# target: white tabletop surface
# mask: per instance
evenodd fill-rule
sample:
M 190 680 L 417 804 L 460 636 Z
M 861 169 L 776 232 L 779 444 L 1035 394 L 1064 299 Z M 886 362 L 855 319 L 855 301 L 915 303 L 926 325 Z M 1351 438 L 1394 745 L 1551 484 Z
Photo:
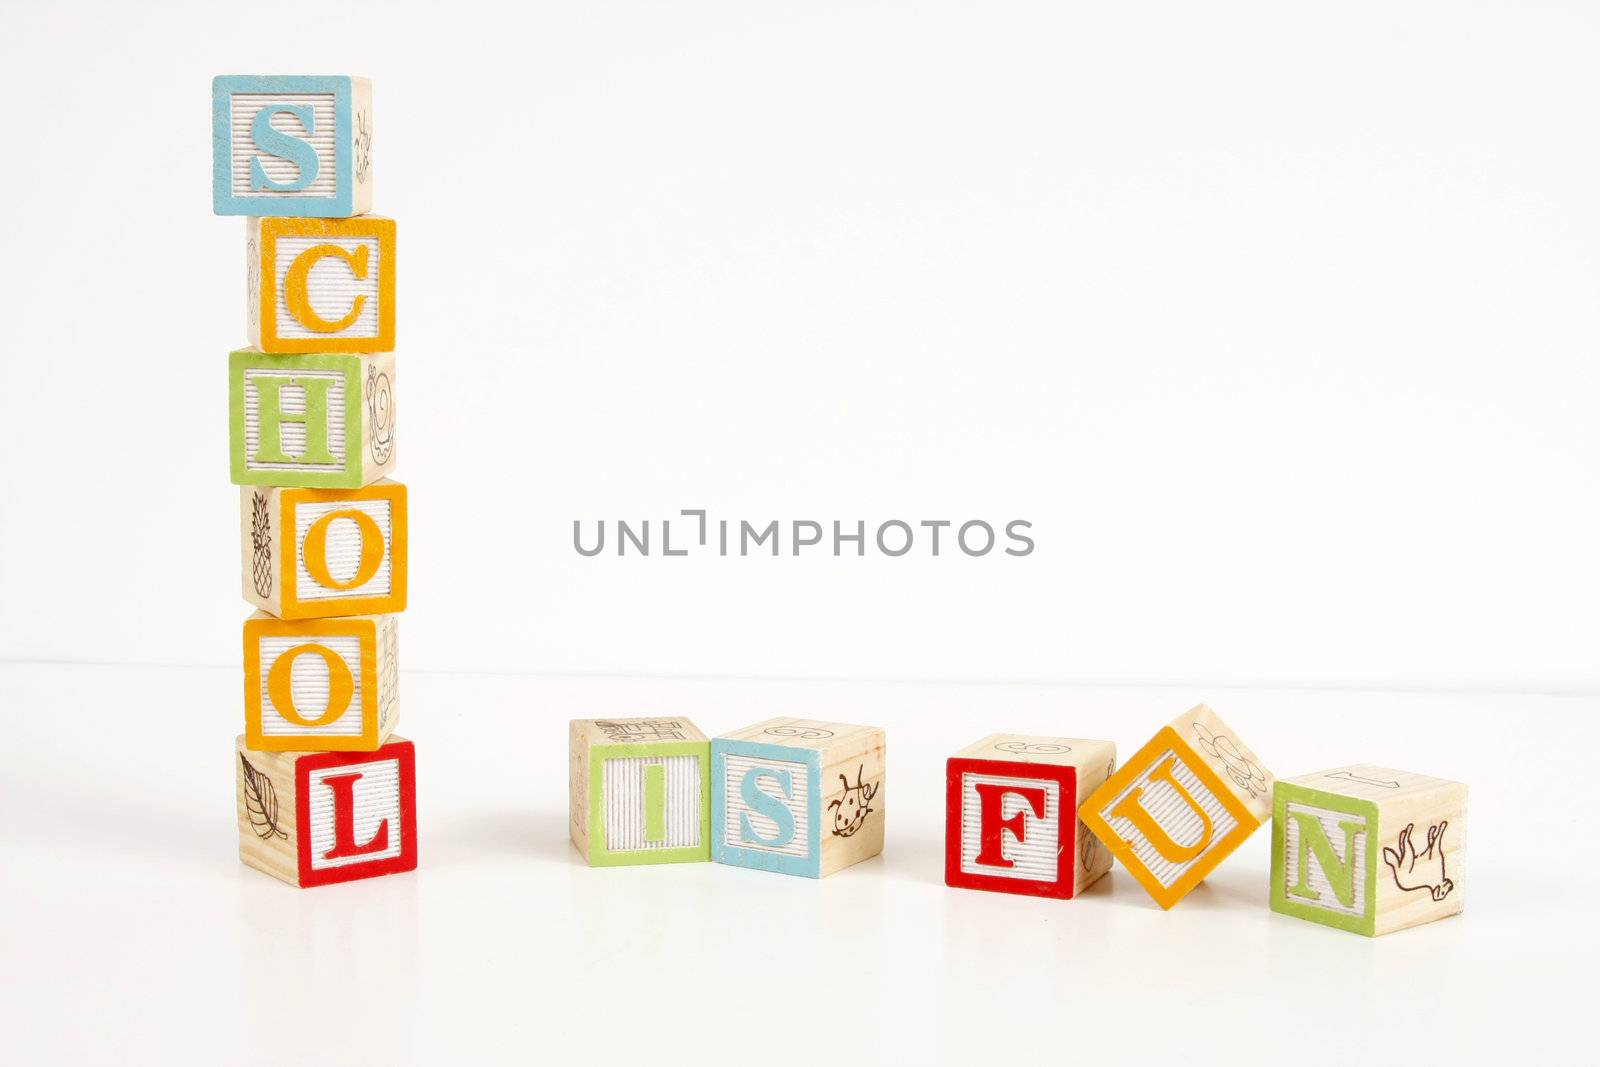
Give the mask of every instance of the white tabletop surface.
M 1026 1054 L 1068 1063 L 1126 1055 L 1197 1062 L 1469 1063 L 1511 1052 L 1583 1059 L 1597 970 L 1592 775 L 1600 697 L 1576 696 L 405 674 L 400 732 L 418 743 L 420 868 L 414 873 L 301 892 L 237 862 L 232 745 L 241 728 L 239 671 L 221 669 L 0 664 L 0 714 L 7 753 L 0 765 L 0 1024 L 7 1062 L 144 1062 L 217 1064 L 546 1062 L 723 1063 L 1004 1062 Z M 1173 911 L 1164 913 L 1120 869 L 1071 902 L 946 889 L 942 882 L 942 763 L 950 753 L 992 731 L 1110 737 L 1125 757 L 1169 719 L 1205 699 L 1284 777 L 1363 760 L 1470 783 L 1466 914 L 1374 941 L 1273 914 L 1265 906 L 1269 834 L 1260 831 Z M 877 724 L 888 728 L 887 843 L 884 855 L 819 882 L 709 864 L 588 870 L 566 837 L 566 719 L 641 713 L 688 715 L 710 735 L 781 713 Z

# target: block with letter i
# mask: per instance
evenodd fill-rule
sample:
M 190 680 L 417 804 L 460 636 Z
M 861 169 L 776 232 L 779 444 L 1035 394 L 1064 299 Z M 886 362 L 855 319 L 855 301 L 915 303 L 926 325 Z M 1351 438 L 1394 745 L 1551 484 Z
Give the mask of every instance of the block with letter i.
M 247 279 L 246 287 L 248 339 L 261 351 L 271 354 L 334 352 L 374 353 L 392 351 L 395 346 L 395 299 L 396 223 L 390 218 L 368 215 L 349 219 L 252 217 L 246 221 Z
M 236 800 L 242 862 L 295 886 L 308 887 L 414 870 L 417 866 L 416 779 L 413 743 L 394 736 L 374 752 L 265 752 L 249 749 L 241 736 L 235 750 Z
M 1260 760 L 1210 708 L 1201 704 L 1167 725 L 1083 803 L 1079 817 L 1164 909 L 1169 909 L 1186 895 L 1270 816 L 1273 779 Z
M 371 211 L 373 188 L 372 146 L 373 126 L 372 89 L 368 79 L 348 76 L 280 76 L 224 75 L 215 77 L 212 84 L 213 208 L 217 215 L 344 218 Z
M 352 354 L 268 355 L 252 348 L 230 353 L 229 365 L 231 474 L 234 484 L 316 488 L 360 488 L 386 475 L 395 464 L 395 360 L 392 353 L 364 356 Z
M 720 863 L 819 879 L 881 853 L 884 843 L 886 747 L 884 731 L 879 728 L 794 718 L 775 718 L 712 740 L 712 859 Z
M 1077 820 L 1078 805 L 1115 770 L 1116 745 L 1109 741 L 999 734 L 982 739 L 948 760 L 946 774 L 946 821 L 945 882 L 951 887 L 1070 899 L 1104 874 L 1112 865 L 1109 853 Z
M 1463 910 L 1462 884 L 1467 787 L 1461 783 L 1368 765 L 1358 765 L 1277 781 L 1273 792 L 1272 867 L 1269 901 L 1272 911 L 1375 937 L 1457 914 Z
M 570 789 L 570 830 L 572 839 L 591 867 L 680 862 L 702 862 L 710 860 L 710 740 L 685 718 L 574 720 L 569 725 Z
M 384 479 L 357 490 L 336 490 L 245 486 L 240 492 L 243 598 L 278 618 L 295 619 L 394 613 L 405 609 L 407 582 L 407 517 L 405 485 Z
M 246 741 L 256 751 L 371 751 L 380 748 L 398 722 L 397 622 L 394 615 L 283 621 L 258 611 L 244 622 L 245 696 Z

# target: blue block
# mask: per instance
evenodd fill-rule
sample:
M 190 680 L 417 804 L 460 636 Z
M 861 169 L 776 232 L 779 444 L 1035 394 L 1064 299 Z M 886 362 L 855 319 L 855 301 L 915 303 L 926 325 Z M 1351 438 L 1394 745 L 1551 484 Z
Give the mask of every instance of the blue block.
M 821 752 L 815 749 L 720 738 L 712 740 L 712 794 L 711 853 L 714 862 L 813 878 L 821 877 Z
M 277 76 L 221 75 L 213 79 L 213 185 L 215 214 L 241 216 L 343 218 L 370 212 L 372 197 L 372 93 L 368 80 L 349 76 Z

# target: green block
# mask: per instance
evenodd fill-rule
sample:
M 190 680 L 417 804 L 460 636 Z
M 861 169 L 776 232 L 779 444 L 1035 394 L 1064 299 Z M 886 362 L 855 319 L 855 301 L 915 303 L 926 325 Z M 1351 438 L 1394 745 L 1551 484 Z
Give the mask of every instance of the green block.
M 1375 803 L 1279 781 L 1274 784 L 1270 905 L 1272 911 L 1373 937 L 1376 925 L 1379 811 Z
M 710 741 L 676 741 L 640 744 L 593 745 L 589 751 L 588 788 L 589 821 L 589 865 L 604 866 L 710 861 Z M 690 756 L 697 761 L 691 776 L 669 774 L 664 764 L 645 764 L 639 767 L 638 809 L 628 811 L 625 817 L 639 821 L 643 839 L 638 847 L 608 849 L 604 787 L 607 761 Z M 669 809 L 680 812 L 690 810 L 698 821 L 697 845 L 673 847 L 665 841 L 679 820 L 669 817 Z M 698 791 L 693 798 L 681 791 L 685 785 L 698 781 Z M 696 804 L 698 810 L 683 805 Z
M 272 355 L 247 348 L 230 353 L 229 368 L 231 477 L 234 484 L 321 488 L 358 488 L 380 478 L 393 464 L 392 429 L 393 355 L 369 356 L 350 354 Z

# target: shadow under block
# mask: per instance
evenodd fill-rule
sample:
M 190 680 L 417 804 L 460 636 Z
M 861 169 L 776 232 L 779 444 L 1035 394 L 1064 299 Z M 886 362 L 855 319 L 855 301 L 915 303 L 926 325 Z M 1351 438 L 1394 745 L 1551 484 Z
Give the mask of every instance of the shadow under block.
M 242 592 L 246 600 L 278 618 L 297 619 L 394 613 L 405 609 L 407 581 L 407 498 L 404 484 L 383 479 L 355 491 L 242 486 L 240 493 Z
M 1080 809 L 1080 819 L 1164 909 L 1171 908 L 1201 881 L 1271 815 L 1272 776 L 1257 757 L 1209 707 L 1199 704 L 1164 728 L 1091 795 Z
M 413 870 L 417 867 L 416 787 L 414 748 L 411 741 L 396 737 L 376 751 L 359 753 L 281 753 L 253 751 L 238 737 L 235 755 L 236 797 L 242 863 L 302 888 Z
M 818 879 L 883 852 L 885 808 L 885 732 L 879 728 L 793 718 L 775 718 L 712 740 L 712 859 L 721 863 Z
M 1374 937 L 1457 914 L 1463 910 L 1462 872 L 1465 852 L 1467 787 L 1460 783 L 1369 765 L 1358 765 L 1277 781 L 1273 792 L 1272 867 L 1269 901 L 1273 911 Z
M 252 345 L 269 354 L 299 354 L 323 352 L 391 352 L 395 346 L 395 296 L 396 222 L 373 214 L 346 219 L 253 217 L 246 220 L 246 302 L 247 336 Z
M 704 862 L 710 860 L 710 740 L 687 719 L 676 717 L 631 719 L 573 720 L 569 728 L 569 820 L 572 839 L 591 867 L 676 862 Z
M 243 623 L 246 740 L 251 750 L 366 752 L 378 749 L 398 723 L 397 617 L 393 615 L 285 621 L 257 611 Z
M 373 196 L 372 138 L 373 134 L 372 88 L 368 79 L 346 76 L 283 76 L 223 75 L 213 79 L 213 205 L 215 215 L 342 218 L 370 212 Z
M 268 355 L 253 348 L 231 352 L 229 359 L 229 425 L 231 476 L 234 484 L 313 488 L 359 488 L 387 475 L 395 465 L 395 356 L 391 353 L 366 356 L 352 354 Z
M 1111 866 L 1111 854 L 1077 819 L 1078 805 L 1115 770 L 1116 746 L 1108 741 L 998 734 L 980 740 L 948 760 L 946 774 L 945 883 L 952 887 L 1069 899 L 1103 875 Z

